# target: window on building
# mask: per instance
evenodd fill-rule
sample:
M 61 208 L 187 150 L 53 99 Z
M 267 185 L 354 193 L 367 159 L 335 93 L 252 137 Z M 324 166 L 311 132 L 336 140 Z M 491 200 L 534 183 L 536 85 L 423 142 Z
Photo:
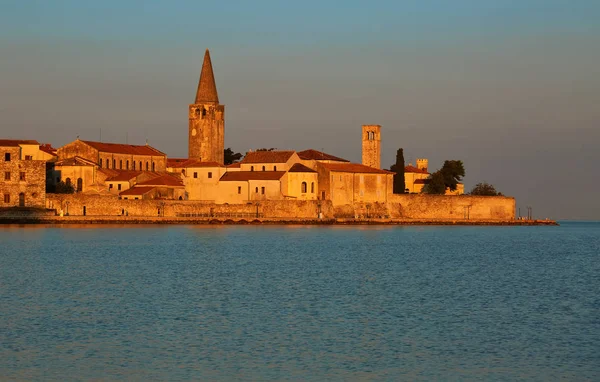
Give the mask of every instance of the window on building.
M 185 169 L 182 169 L 181 172 L 185 177 Z
M 109 159 L 106 159 L 105 164 L 106 168 L 109 168 Z
M 109 184 L 109 190 L 113 188 L 113 184 Z
M 261 194 L 263 194 L 264 196 L 265 192 L 265 187 L 261 187 Z
M 241 194 L 242 188 L 241 186 L 238 186 L 238 194 Z
M 301 191 L 302 193 L 306 193 L 307 191 L 307 184 L 306 182 L 302 182 L 301 187 Z
M 146 162 L 146 171 L 149 171 L 149 162 Z
M 136 170 L 136 162 L 134 161 L 132 161 L 132 170 L 136 171 L 134 170 Z
M 122 171 L 123 167 L 123 162 L 121 159 L 119 162 L 119 167 Z
M 19 176 L 20 181 L 25 181 L 26 179 L 26 173 L 24 172 L 20 172 L 20 178 Z
M 129 170 L 129 160 L 127 160 L 126 163 L 126 170 Z
M 311 193 L 314 193 L 315 191 L 315 185 L 313 181 L 311 184 Z
M 11 179 L 11 173 L 9 172 L 5 172 L 5 181 L 10 181 Z
M 11 154 L 9 153 L 5 153 L 5 161 L 11 161 Z
M 266 171 L 266 167 L 264 166 L 262 166 L 262 171 Z
M 143 169 L 142 161 L 139 161 L 139 170 L 142 171 Z
M 154 173 L 155 169 L 155 162 L 152 162 L 152 170 Z
M 4 194 L 4 203 L 10 203 L 10 194 Z
M 25 158 L 25 160 L 32 160 L 33 159 L 32 155 L 26 155 Z
M 122 189 L 122 185 L 120 184 L 118 184 L 117 187 L 118 190 L 121 190 Z
M 71 180 L 70 178 L 66 178 L 65 183 L 65 184 L 70 186 L 71 184 Z
M 196 172 L 194 172 L 193 176 L 194 178 L 198 178 L 198 173 Z
M 112 164 L 112 168 L 115 169 L 116 169 L 116 161 L 117 160 L 113 159 Z
M 251 167 L 250 171 L 254 171 L 254 166 L 251 166 Z
M 83 183 L 82 178 L 78 178 L 77 181 L 77 192 L 81 192 L 83 187 Z
M 255 188 L 255 193 L 259 194 L 258 193 L 258 187 Z
M 342 181 L 342 175 L 340 175 L 339 180 Z
M 208 178 L 212 178 L 212 172 L 208 172 Z
M 274 166 L 274 171 L 277 171 L 277 166 Z

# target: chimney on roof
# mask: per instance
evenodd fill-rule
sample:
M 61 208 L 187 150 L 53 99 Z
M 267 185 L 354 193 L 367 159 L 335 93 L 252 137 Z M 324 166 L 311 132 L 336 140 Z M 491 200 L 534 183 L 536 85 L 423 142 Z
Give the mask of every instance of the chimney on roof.
M 210 55 L 209 51 L 210 50 L 206 49 L 202 68 L 199 82 L 195 102 L 195 104 L 202 104 L 211 103 L 218 104 L 219 102 L 214 76 Z

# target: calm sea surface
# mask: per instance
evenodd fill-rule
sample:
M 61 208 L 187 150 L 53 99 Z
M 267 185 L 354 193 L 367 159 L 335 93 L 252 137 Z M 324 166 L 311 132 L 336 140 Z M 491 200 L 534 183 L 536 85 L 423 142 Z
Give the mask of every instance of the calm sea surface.
M 126 380 L 464 380 L 600 380 L 600 223 L 564 223 L 559 227 L 388 227 L 176 226 L 0 227 L 0 380 L 71 380 L 75 379 Z

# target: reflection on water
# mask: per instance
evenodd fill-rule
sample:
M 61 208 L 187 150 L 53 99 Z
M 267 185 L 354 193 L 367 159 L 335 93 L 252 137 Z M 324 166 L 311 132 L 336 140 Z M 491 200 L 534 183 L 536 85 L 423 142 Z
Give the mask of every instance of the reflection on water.
M 591 379 L 600 373 L 600 281 L 600 225 L 568 223 L 558 227 L 430 227 L 192 226 L 88 226 L 62 228 L 33 226 L 0 228 L 0 366 L 3 379 L 116 379 L 293 380 L 502 379 Z

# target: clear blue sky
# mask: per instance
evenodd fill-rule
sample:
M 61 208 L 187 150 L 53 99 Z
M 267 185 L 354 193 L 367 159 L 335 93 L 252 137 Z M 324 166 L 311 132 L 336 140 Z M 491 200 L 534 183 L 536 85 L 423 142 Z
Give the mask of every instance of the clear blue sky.
M 222 1 L 12 1 L 3 0 L 0 5 L 0 135 L 9 138 L 30 138 L 60 146 L 76 138 L 98 139 L 101 128 L 103 141 L 144 143 L 146 136 L 153 145 L 173 156 L 187 155 L 187 106 L 193 99 L 205 47 L 210 48 L 221 102 L 226 105 L 226 145 L 244 153 L 249 148 L 272 147 L 297 149 L 316 148 L 353 160 L 360 161 L 360 124 L 377 123 L 383 125 L 383 165 L 391 165 L 398 147 L 403 147 L 408 162 L 426 156 L 434 170 L 446 159 L 462 159 L 467 167 L 466 187 L 483 180 L 495 184 L 499 190 L 516 197 L 519 206 L 533 205 L 537 217 L 600 219 L 600 203 L 595 195 L 600 187 L 599 173 L 600 153 L 600 0 L 555 0 L 334 1 Z

